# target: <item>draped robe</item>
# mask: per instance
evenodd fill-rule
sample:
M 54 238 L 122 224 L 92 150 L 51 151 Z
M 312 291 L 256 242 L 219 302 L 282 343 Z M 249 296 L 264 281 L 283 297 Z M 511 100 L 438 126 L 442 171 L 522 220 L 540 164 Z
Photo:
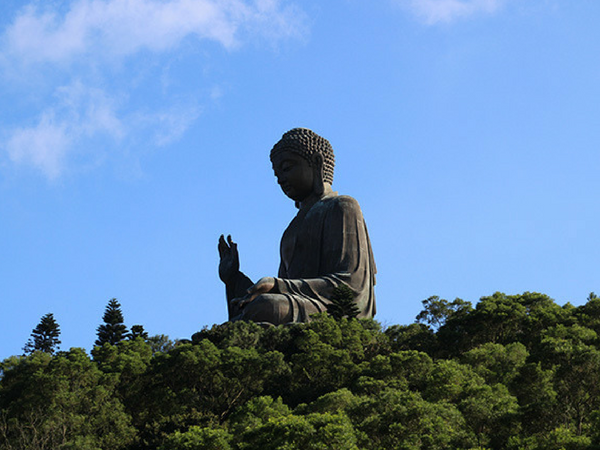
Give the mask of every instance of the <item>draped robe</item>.
M 308 322 L 312 314 L 326 311 L 335 288 L 344 285 L 348 286 L 354 294 L 354 300 L 359 310 L 358 318 L 367 318 L 375 316 L 375 299 L 374 290 L 376 269 L 368 233 L 359 204 L 354 198 L 329 191 L 314 203 L 303 206 L 284 232 L 280 247 L 281 261 L 274 289 L 239 309 L 229 303 L 230 320 L 252 320 L 265 301 L 284 302 L 287 306 L 285 316 L 275 311 L 265 321 L 276 324 L 288 322 Z M 235 281 L 227 289 L 228 300 L 245 295 L 247 288 L 254 283 L 240 271 Z M 257 301 L 262 296 L 263 302 Z

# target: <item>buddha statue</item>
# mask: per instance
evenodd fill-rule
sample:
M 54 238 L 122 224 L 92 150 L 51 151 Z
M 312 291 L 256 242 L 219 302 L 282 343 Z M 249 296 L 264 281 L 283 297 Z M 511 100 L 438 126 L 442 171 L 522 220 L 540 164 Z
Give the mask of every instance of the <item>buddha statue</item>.
M 280 251 L 281 260 L 278 277 L 263 277 L 255 283 L 240 271 L 237 244 L 229 237 L 220 236 L 218 246 L 220 258 L 219 275 L 225 286 L 230 321 L 247 320 L 275 325 L 309 321 L 312 314 L 326 311 L 336 288 L 346 286 L 350 288 L 359 311 L 358 318 L 369 318 L 375 315 L 375 301 L 374 290 L 376 269 L 368 234 L 359 204 L 354 198 L 338 194 L 332 190 L 334 163 L 333 149 L 329 142 L 309 129 L 295 128 L 285 133 L 271 150 L 270 157 L 277 181 L 286 196 L 293 200 L 299 211 L 285 231 L 281 240 Z

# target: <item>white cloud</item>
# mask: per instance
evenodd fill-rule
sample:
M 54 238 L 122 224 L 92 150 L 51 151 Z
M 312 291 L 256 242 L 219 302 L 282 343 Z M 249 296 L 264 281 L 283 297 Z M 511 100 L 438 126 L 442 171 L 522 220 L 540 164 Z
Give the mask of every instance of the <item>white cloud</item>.
M 181 83 L 165 83 L 160 93 L 153 92 L 146 103 L 137 93 L 150 87 L 155 71 L 139 70 L 148 58 L 135 58 L 142 52 L 159 55 L 173 51 L 189 40 L 215 42 L 226 48 L 234 48 L 244 41 L 258 38 L 272 42 L 285 38 L 302 36 L 306 17 L 287 0 L 68 0 L 64 2 L 45 2 L 33 1 L 16 15 L 0 36 L 0 75 L 7 86 L 14 89 L 37 90 L 35 95 L 25 95 L 24 103 L 29 110 L 39 108 L 27 120 L 27 124 L 2 129 L 2 134 L 7 138 L 0 145 L 14 164 L 29 165 L 39 169 L 50 179 L 58 177 L 77 159 L 97 160 L 103 156 L 112 142 L 124 147 L 141 143 L 165 147 L 180 138 L 200 114 L 198 85 L 191 86 L 182 92 Z M 219 96 L 213 92 L 207 99 L 214 101 Z M 161 66 L 149 64 L 159 72 Z M 153 108 L 146 104 L 161 105 Z
M 79 160 L 90 160 L 94 163 L 118 144 L 126 149 L 131 144 L 144 148 L 148 145 L 159 147 L 168 145 L 179 139 L 189 128 L 200 114 L 200 107 L 193 105 L 180 105 L 168 107 L 155 111 L 124 113 L 119 114 L 117 102 L 100 89 L 85 86 L 78 81 L 70 85 L 57 88 L 55 94 L 56 100 L 52 106 L 43 111 L 34 125 L 15 128 L 9 131 L 4 148 L 12 163 L 32 166 L 40 171 L 50 180 L 60 177 L 69 165 L 70 158 L 76 155 Z M 97 145 L 90 143 L 95 138 L 103 139 L 100 152 Z
M 40 170 L 50 179 L 54 179 L 61 175 L 64 170 L 68 155 L 78 149 L 77 145 L 84 139 L 100 135 L 106 135 L 118 140 L 124 133 L 124 128 L 121 121 L 117 118 L 113 102 L 104 92 L 98 89 L 85 87 L 82 83 L 76 81 L 73 85 L 59 87 L 56 91 L 56 104 L 41 113 L 40 117 L 36 124 L 28 127 L 18 127 L 10 131 L 5 147 L 11 161 L 18 164 L 26 164 L 31 165 Z
M 285 7 L 280 0 L 78 0 L 71 3 L 70 8 L 62 15 L 56 11 L 29 6 L 19 14 L 4 35 L 6 51 L 15 59 L 24 63 L 47 62 L 68 62 L 87 54 L 101 55 L 105 57 L 129 55 L 143 49 L 160 52 L 174 48 L 189 36 L 215 41 L 229 48 L 237 45 L 239 30 L 250 29 L 255 34 L 263 34 L 275 39 L 299 35 L 303 28 L 303 16 L 291 7 Z
M 481 13 L 486 14 L 490 14 L 496 12 L 505 4 L 507 0 L 395 0 L 402 6 L 409 10 L 422 20 L 427 24 L 446 23 Z
M 67 131 L 63 125 L 56 123 L 51 114 L 44 114 L 36 126 L 27 128 L 19 128 L 13 131 L 6 145 L 6 149 L 11 160 L 16 163 L 24 163 L 32 165 L 44 172 L 49 179 L 53 179 L 57 177 L 61 174 L 66 152 L 71 143 L 71 139 L 68 135 Z

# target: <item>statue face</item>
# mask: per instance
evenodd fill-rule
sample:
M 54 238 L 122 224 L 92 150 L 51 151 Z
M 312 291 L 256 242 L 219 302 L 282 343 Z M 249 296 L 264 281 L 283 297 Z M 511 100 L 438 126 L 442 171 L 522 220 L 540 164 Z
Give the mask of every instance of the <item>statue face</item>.
M 293 152 L 284 150 L 274 155 L 272 163 L 273 167 L 278 183 L 285 194 L 294 201 L 303 201 L 313 192 L 314 186 L 314 170 L 309 164 L 307 160 L 298 154 Z

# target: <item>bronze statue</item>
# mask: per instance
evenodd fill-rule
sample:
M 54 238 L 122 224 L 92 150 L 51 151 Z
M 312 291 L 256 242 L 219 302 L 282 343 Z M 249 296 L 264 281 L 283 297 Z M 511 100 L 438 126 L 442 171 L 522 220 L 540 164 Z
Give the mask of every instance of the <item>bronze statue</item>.
M 283 234 L 280 248 L 281 260 L 278 277 L 263 277 L 255 284 L 239 270 L 239 257 L 236 243 L 228 235 L 227 240 L 221 235 L 218 246 L 220 256 L 219 275 L 226 286 L 229 320 L 249 320 L 277 325 L 286 323 L 309 321 L 312 314 L 326 311 L 335 288 L 346 285 L 353 291 L 355 302 L 359 310 L 358 318 L 369 318 L 375 316 L 375 301 L 374 290 L 376 269 L 366 226 L 358 202 L 350 196 L 338 196 L 332 189 L 334 162 L 333 149 L 328 141 L 310 130 L 302 128 L 295 128 L 287 132 L 271 151 L 270 157 L 277 181 L 284 193 L 295 202 L 299 211 Z

